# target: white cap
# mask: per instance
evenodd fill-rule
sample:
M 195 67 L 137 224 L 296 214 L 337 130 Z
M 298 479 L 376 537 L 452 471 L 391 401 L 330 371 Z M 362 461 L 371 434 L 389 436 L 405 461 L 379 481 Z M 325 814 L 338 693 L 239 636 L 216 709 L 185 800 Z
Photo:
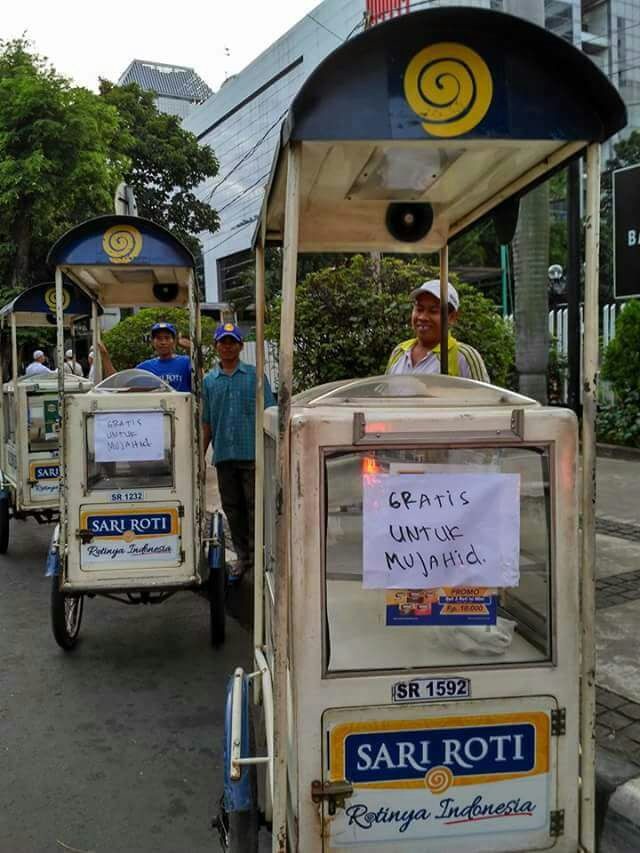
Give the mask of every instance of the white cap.
M 37 360 L 39 358 L 44 357 L 44 353 L 42 350 L 38 349 L 33 352 L 33 360 Z
M 69 359 L 73 357 L 73 354 L 72 349 L 68 349 L 65 353 L 65 358 Z
M 423 283 L 421 286 L 413 290 L 410 295 L 414 301 L 418 296 L 423 293 L 430 293 L 440 301 L 440 280 L 434 279 Z M 456 312 L 459 308 L 459 297 L 455 288 L 448 282 L 448 305 Z

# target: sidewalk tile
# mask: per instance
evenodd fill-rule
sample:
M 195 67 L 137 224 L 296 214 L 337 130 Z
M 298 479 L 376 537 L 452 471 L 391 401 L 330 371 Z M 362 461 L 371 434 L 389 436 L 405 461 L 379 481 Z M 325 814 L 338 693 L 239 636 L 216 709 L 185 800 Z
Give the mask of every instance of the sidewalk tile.
M 624 728 L 626 733 L 626 731 L 636 725 L 635 723 L 630 726 L 628 718 L 614 710 L 610 710 L 598 717 L 598 723 L 607 727 L 616 732 Z M 640 740 L 640 731 L 638 736 Z
M 614 709 L 628 702 L 625 698 L 614 693 L 599 686 L 598 685 L 596 693 L 596 702 L 609 709 Z
M 619 706 L 616 710 L 621 713 L 633 720 L 640 721 L 640 705 L 636 703 L 629 703 Z

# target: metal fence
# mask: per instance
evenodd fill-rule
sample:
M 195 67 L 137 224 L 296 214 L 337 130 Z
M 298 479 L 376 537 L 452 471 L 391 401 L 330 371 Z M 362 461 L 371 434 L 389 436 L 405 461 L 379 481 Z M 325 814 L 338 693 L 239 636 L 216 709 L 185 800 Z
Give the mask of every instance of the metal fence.
M 278 388 L 278 350 L 277 345 L 273 342 L 265 341 L 264 347 L 265 351 L 265 373 L 275 394 Z M 254 366 L 256 365 L 257 345 L 255 341 L 245 341 L 241 357 L 243 361 Z
M 566 358 L 568 354 L 568 310 L 566 307 L 553 310 L 549 312 L 549 333 L 555 341 L 559 356 Z M 616 319 L 625 308 L 626 303 L 604 305 L 601 311 L 600 326 L 600 359 L 611 340 L 615 337 Z M 602 382 L 600 386 L 600 395 L 603 399 L 612 400 L 612 393 L 607 382 Z M 583 309 L 580 305 L 580 336 L 581 342 L 584 329 L 583 314 Z M 567 401 L 567 382 L 565 377 L 562 390 L 563 403 Z

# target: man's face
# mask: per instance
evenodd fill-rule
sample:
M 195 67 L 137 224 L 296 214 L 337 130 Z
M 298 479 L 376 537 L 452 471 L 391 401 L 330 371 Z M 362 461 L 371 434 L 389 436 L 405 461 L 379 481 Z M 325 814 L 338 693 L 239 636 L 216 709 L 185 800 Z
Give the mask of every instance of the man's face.
M 223 364 L 227 364 L 235 362 L 239 357 L 243 345 L 234 338 L 230 336 L 225 336 L 216 342 L 216 350 Z
M 411 323 L 418 339 L 422 345 L 431 349 L 440 343 L 441 329 L 440 300 L 430 293 L 420 293 L 416 299 L 412 310 Z M 453 324 L 457 316 L 457 312 L 449 308 L 449 323 Z
M 168 330 L 161 330 L 152 335 L 152 346 L 157 355 L 161 358 L 167 358 L 171 356 L 175 353 L 176 344 L 174 336 Z

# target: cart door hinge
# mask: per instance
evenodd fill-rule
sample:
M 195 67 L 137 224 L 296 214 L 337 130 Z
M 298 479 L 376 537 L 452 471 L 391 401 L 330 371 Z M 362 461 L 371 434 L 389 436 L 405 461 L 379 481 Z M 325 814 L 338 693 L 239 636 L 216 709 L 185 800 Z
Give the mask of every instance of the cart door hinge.
M 564 810 L 556 810 L 550 812 L 549 834 L 553 837 L 557 837 L 564 834 L 564 830 L 565 814 Z
M 328 803 L 328 814 L 334 816 L 337 808 L 344 808 L 346 799 L 351 797 L 353 793 L 353 786 L 348 782 L 343 780 L 328 782 L 322 782 L 318 780 L 314 780 L 311 785 L 311 795 L 313 803 L 320 803 L 326 800 Z
M 85 545 L 89 543 L 93 540 L 95 534 L 91 530 L 83 528 L 76 531 L 76 538 L 80 539 L 82 544 Z
M 551 710 L 551 736 L 560 736 L 566 734 L 566 708 L 559 708 Z
M 185 552 L 182 548 L 180 551 L 180 559 L 181 563 L 184 563 L 186 561 L 186 557 Z
M 178 508 L 178 516 L 181 518 L 183 518 L 185 513 L 184 512 L 184 507 L 181 503 Z

